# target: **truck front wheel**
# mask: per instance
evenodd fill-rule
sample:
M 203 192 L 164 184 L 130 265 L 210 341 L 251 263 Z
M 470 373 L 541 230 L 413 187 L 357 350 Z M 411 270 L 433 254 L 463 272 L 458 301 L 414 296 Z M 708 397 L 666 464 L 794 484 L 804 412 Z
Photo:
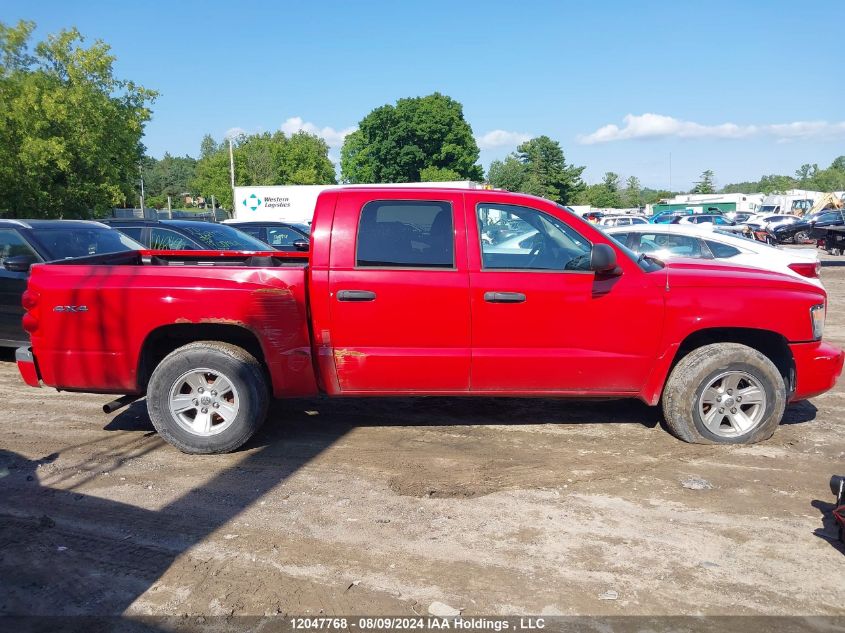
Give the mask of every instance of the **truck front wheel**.
M 186 453 L 197 454 L 223 453 L 234 450 L 246 442 L 261 425 L 266 417 L 269 397 L 266 381 L 260 363 L 242 348 L 230 344 L 212 341 L 199 341 L 180 347 L 165 357 L 155 369 L 148 384 L 146 400 L 149 415 L 154 426 L 162 438 Z
M 736 343 L 717 343 L 697 348 L 681 359 L 673 369 L 665 386 L 662 401 L 664 416 L 669 430 L 679 438 L 690 443 L 725 444 L 755 443 L 770 438 L 781 421 L 786 405 L 786 390 L 783 377 L 771 360 L 756 349 Z

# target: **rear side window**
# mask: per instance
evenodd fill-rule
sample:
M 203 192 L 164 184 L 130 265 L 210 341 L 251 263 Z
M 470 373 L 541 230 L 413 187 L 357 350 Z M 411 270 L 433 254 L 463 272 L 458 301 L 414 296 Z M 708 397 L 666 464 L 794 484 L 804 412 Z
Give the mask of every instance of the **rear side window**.
M 721 243 L 708 240 L 705 240 L 705 242 L 715 258 L 728 258 L 741 254 L 740 250 L 734 247 Z
M 194 245 L 185 237 L 173 231 L 157 228 L 153 228 L 151 232 L 150 245 L 150 249 L 155 250 L 194 250 Z
M 143 227 L 119 227 L 116 229 L 137 241 L 141 243 Z
M 612 233 L 608 233 L 609 237 L 610 237 L 622 245 L 627 247 L 629 233 L 625 232 L 616 232 Z
M 357 267 L 397 267 L 454 268 L 454 241 L 453 214 L 451 204 L 437 201 L 390 201 L 371 201 L 362 208 L 358 230 L 356 261 Z

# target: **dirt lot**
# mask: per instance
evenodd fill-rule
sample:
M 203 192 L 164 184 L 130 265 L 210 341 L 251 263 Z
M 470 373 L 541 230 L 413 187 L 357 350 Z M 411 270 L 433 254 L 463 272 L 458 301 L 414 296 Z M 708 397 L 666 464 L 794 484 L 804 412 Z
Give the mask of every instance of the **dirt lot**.
M 632 401 L 596 403 L 553 401 L 426 399 L 286 402 L 277 404 L 262 432 L 242 452 L 201 458 L 184 456 L 155 436 L 142 403 L 109 417 L 99 410 L 108 397 L 34 390 L 23 386 L 8 353 L 0 364 L 0 391 L 3 395 L 0 470 L 0 614 L 318 614 L 424 614 L 435 600 L 472 614 L 845 614 L 845 550 L 820 534 L 831 535 L 829 476 L 845 471 L 845 386 L 812 401 L 793 405 L 772 441 L 750 447 L 711 447 L 682 444 L 659 427 L 657 411 Z M 845 345 L 845 267 L 829 266 L 822 273 L 831 297 L 826 337 Z M 682 483 L 693 478 L 705 479 L 713 488 L 689 489 Z

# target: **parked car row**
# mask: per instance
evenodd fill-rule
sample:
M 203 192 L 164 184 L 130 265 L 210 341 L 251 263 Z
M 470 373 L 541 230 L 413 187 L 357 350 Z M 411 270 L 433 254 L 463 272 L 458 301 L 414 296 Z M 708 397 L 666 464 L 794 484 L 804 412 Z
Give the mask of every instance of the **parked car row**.
M 15 347 L 29 340 L 21 325 L 22 314 L 21 295 L 25 291 L 31 265 L 36 263 L 108 253 L 124 252 L 142 249 L 143 245 L 99 222 L 75 220 L 0 220 L 0 322 L 0 346 Z
M 743 237 L 718 229 L 708 231 L 694 225 L 671 224 L 667 225 L 646 225 L 610 228 L 606 232 L 612 237 L 638 254 L 648 254 L 662 259 L 685 258 L 718 260 L 768 270 L 772 270 L 803 279 L 821 287 L 819 258 L 816 249 L 795 249 L 783 250 L 755 240 Z
M 73 258 L 146 249 L 168 251 L 272 251 L 308 251 L 310 228 L 306 225 L 295 225 L 278 222 L 256 222 L 219 224 L 205 221 L 179 220 L 112 219 L 97 221 L 73 220 L 0 220 L 0 347 L 17 347 L 26 343 L 28 338 L 21 324 L 23 313 L 20 297 L 25 290 L 32 264 Z

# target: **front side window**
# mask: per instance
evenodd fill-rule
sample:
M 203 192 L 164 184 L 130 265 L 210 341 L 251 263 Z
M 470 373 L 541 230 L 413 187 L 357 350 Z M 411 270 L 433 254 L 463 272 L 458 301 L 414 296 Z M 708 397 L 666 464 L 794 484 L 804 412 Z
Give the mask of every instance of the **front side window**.
M 37 255 L 15 229 L 0 229 L 0 267 L 7 258 L 21 256 L 25 256 L 34 261 L 38 259 Z
M 269 226 L 267 229 L 267 242 L 271 245 L 277 248 L 282 247 L 292 247 L 295 241 L 304 239 L 304 236 L 292 228 L 288 227 L 275 227 Z
M 482 203 L 477 206 L 477 216 L 481 244 L 483 269 L 506 269 L 572 271 L 588 271 L 592 244 L 558 218 L 528 207 L 504 204 Z
M 454 268 L 454 246 L 453 211 L 450 203 L 437 201 L 411 201 L 388 200 L 367 202 L 362 209 L 358 229 L 356 259 L 356 267 L 445 268 Z

